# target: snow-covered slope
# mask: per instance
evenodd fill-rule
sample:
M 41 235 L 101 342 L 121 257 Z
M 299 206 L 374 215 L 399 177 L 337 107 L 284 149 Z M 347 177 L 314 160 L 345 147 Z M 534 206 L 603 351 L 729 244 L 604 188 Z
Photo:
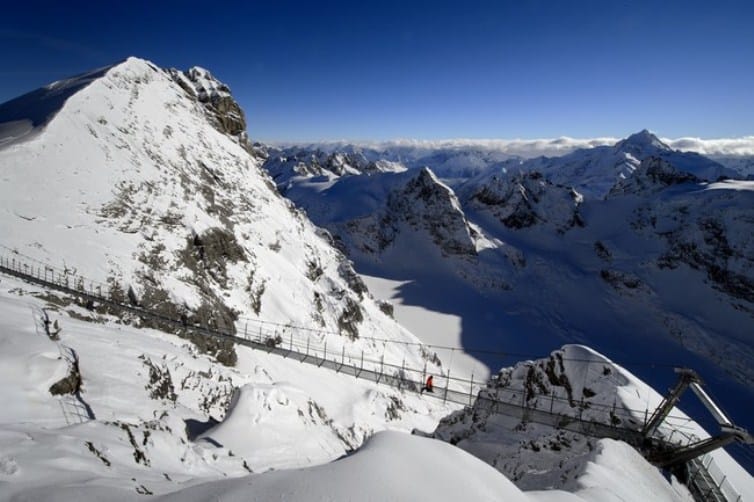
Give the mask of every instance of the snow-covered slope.
M 384 180 L 409 180 L 417 171 L 381 176 L 348 175 L 323 179 L 301 177 L 288 185 L 285 194 L 305 210 L 316 223 L 329 229 L 354 261 L 358 271 L 392 283 L 385 298 L 397 304 L 397 318 L 410 324 L 425 342 L 439 344 L 436 323 L 416 321 L 417 312 L 431 312 L 455 327 L 441 339 L 455 338 L 466 351 L 480 349 L 475 356 L 494 370 L 502 363 L 497 352 L 546 353 L 553 345 L 568 342 L 586 343 L 618 359 L 691 365 L 704 374 L 727 409 L 745 426 L 754 428 L 741 396 L 754 398 L 751 326 L 754 321 L 754 266 L 751 183 L 746 181 L 706 182 L 688 170 L 689 165 L 718 167 L 697 156 L 671 151 L 649 133 L 641 133 L 613 147 L 597 147 L 592 161 L 583 164 L 582 182 L 594 174 L 602 196 L 581 198 L 569 183 L 560 186 L 534 171 L 493 168 L 455 187 L 460 211 L 434 213 L 432 225 L 440 229 L 457 219 L 470 228 L 477 254 L 462 258 L 442 251 L 444 245 L 416 226 L 395 233 L 387 202 L 403 196 L 402 218 L 425 206 L 398 183 L 387 184 Z M 631 153 L 633 159 L 621 178 L 605 160 Z M 636 369 L 641 377 L 655 386 L 667 384 L 649 367 Z M 634 155 L 651 150 L 660 153 L 641 162 Z M 672 163 L 677 157 L 683 161 L 680 168 Z
M 525 490 L 546 487 L 574 492 L 587 500 L 606 500 L 625 497 L 621 490 L 629 492 L 629 498 L 642 496 L 652 500 L 683 500 L 684 489 L 675 490 L 660 477 L 658 471 L 652 472 L 637 452 L 624 443 L 610 439 L 595 439 L 577 433 L 554 429 L 531 421 L 514 419 L 490 408 L 488 399 L 520 405 L 525 402 L 528 407 L 622 427 L 639 427 L 646 419 L 645 410 L 653 410 L 663 398 L 630 372 L 587 347 L 567 345 L 544 359 L 522 362 L 500 371 L 481 392 L 475 405 L 445 418 L 434 432 L 434 436 L 453 443 L 488 463 L 514 481 L 518 487 Z M 754 479 L 722 450 L 716 450 L 707 461 L 725 466 L 728 482 L 745 501 L 754 496 Z M 678 440 L 685 435 L 704 439 L 709 435 L 676 407 L 662 425 L 659 433 L 667 438 Z M 614 484 L 593 481 L 607 478 L 616 480 Z
M 518 164 L 506 164 L 509 168 L 524 171 L 537 171 L 543 173 L 551 182 L 572 186 L 580 193 L 589 198 L 600 198 L 607 194 L 616 182 L 629 177 L 642 161 L 649 157 L 659 157 L 669 162 L 679 169 L 707 181 L 715 181 L 722 177 L 737 177 L 738 173 L 696 153 L 676 151 L 665 144 L 649 131 L 644 130 L 620 141 L 613 146 L 600 146 L 588 149 L 580 149 L 562 157 L 549 158 L 543 157 L 528 160 Z
M 239 359 L 234 369 L 220 365 L 179 338 L 158 331 L 124 326 L 117 319 L 98 316 L 59 297 L 14 279 L 0 277 L 0 366 L 3 370 L 5 406 L 0 417 L 0 500 L 23 498 L 37 500 L 131 500 L 140 495 L 165 495 L 169 500 L 260 499 L 284 495 L 292 501 L 324 497 L 330 500 L 453 500 L 470 496 L 477 500 L 604 500 L 606 496 L 639 502 L 652 492 L 666 500 L 681 500 L 662 476 L 627 445 L 608 440 L 567 439 L 558 433 L 531 425 L 502 433 L 504 423 L 513 428 L 515 420 L 496 421 L 478 410 L 459 422 L 453 406 L 443 406 L 441 400 L 393 389 L 239 346 Z M 561 352 L 574 395 L 582 395 L 587 385 L 596 392 L 589 400 L 606 404 L 617 395 L 637 409 L 648 389 L 627 373 L 601 380 L 607 360 L 585 348 L 567 347 Z M 468 438 L 459 445 L 486 461 L 491 460 L 471 445 L 487 443 L 487 452 L 509 452 L 508 469 L 518 487 L 491 467 L 451 445 L 395 432 L 375 435 L 360 449 L 360 444 L 377 430 L 433 430 L 442 416 L 449 416 L 436 434 L 445 440 L 458 433 Z M 498 386 L 520 393 L 531 362 L 504 370 L 487 392 L 494 393 Z M 48 388 L 70 370 L 70 359 L 59 355 L 74 355 L 80 380 L 77 395 L 52 395 Z M 46 337 L 40 316 L 44 307 L 56 327 L 57 341 Z M 560 444 L 561 450 L 544 446 L 536 454 L 528 445 Z M 516 477 L 513 459 L 530 474 Z M 541 481 L 555 478 L 563 467 L 566 482 Z M 500 463 L 492 463 L 499 471 L 509 474 Z M 336 461 L 354 447 L 357 452 Z M 734 478 L 747 480 L 739 471 Z M 588 454 L 587 443 L 596 448 Z M 471 425 L 473 433 L 462 432 Z
M 278 194 L 246 137 L 244 119 L 228 88 L 204 70 L 161 70 L 145 60 L 131 58 L 112 67 L 65 82 L 66 93 L 61 99 L 58 83 L 22 98 L 44 110 L 44 120 L 37 121 L 34 106 L 6 107 L 0 123 L 19 120 L 18 109 L 27 110 L 35 131 L 0 147 L 0 243 L 3 255 L 63 269 L 72 282 L 81 279 L 121 302 L 135 303 L 169 317 L 237 334 L 258 320 L 312 330 L 333 353 L 347 347 L 364 352 L 366 358 L 438 371 L 440 362 L 418 346 L 416 338 L 386 314 L 386 306 L 375 303 L 343 254 L 331 245 L 329 237 Z M 142 319 L 103 304 L 92 313 L 51 297 L 34 308 L 58 305 L 96 322 L 113 323 L 116 318 L 135 327 L 165 329 L 188 338 L 191 343 L 172 335 L 148 335 L 128 327 L 122 341 L 97 323 L 81 329 L 83 338 L 99 336 L 91 345 L 70 343 L 81 356 L 81 371 L 90 395 L 85 397 L 99 422 L 77 433 L 76 448 L 104 441 L 86 451 L 101 451 L 111 463 L 128 463 L 143 453 L 149 457 L 147 435 L 160 436 L 154 454 L 167 464 L 152 460 L 150 473 L 174 472 L 182 480 L 209 475 L 239 473 L 238 467 L 203 466 L 195 473 L 182 464 L 203 464 L 189 443 L 185 425 L 223 417 L 234 387 L 241 387 L 238 409 L 259 418 L 258 433 L 265 431 L 265 424 L 288 423 L 285 436 L 310 440 L 310 447 L 278 448 L 253 439 L 237 441 L 250 469 L 299 466 L 330 460 L 359 445 L 373 431 L 403 420 L 402 402 L 342 376 L 312 378 L 309 369 L 297 369 L 269 378 L 276 363 L 247 365 L 245 351 L 228 342 L 181 331 L 154 319 Z M 34 431 L 52 416 L 55 428 L 64 425 L 57 400 L 48 394 L 51 381 L 60 381 L 61 366 L 53 347 L 21 354 L 22 339 L 12 338 L 6 351 L 8 372 L 31 360 L 33 389 L 24 390 L 14 401 L 44 402 L 39 417 L 22 407 L 8 407 L 7 431 L 32 418 Z M 10 433 L 8 471 L 22 474 L 13 493 L 33 488 L 41 471 L 36 467 L 45 448 L 62 448 L 53 462 L 65 462 L 67 446 L 49 435 L 32 449 L 23 446 L 24 433 Z M 208 446 L 242 434 L 232 420 L 205 434 Z M 129 492 L 130 467 L 112 473 L 113 483 Z M 23 324 L 13 322 L 2 332 L 9 337 L 24 337 Z M 192 412 L 160 417 L 176 400 Z M 139 405 L 152 394 L 168 400 L 167 407 Z M 410 430 L 431 414 L 424 408 L 402 428 Z M 127 445 L 133 435 L 146 443 L 135 450 Z M 146 351 L 151 336 L 168 342 Z M 305 389 L 307 380 L 323 391 L 314 396 Z M 51 480 L 73 478 L 86 482 L 69 472 Z M 186 361 L 201 356 L 201 368 Z M 373 411 L 383 405 L 390 407 L 390 413 Z M 93 464 L 109 467 L 95 455 Z M 137 459 L 137 469 L 150 467 Z M 343 427 L 332 425 L 344 416 Z
M 410 335 L 380 311 L 354 273 L 345 257 L 320 236 L 319 231 L 285 199 L 281 198 L 247 145 L 242 115 L 226 87 L 202 69 L 164 71 L 145 61 L 133 58 L 65 86 L 78 90 L 61 102 L 57 93 L 40 91 L 24 98 L 38 97 L 44 108 L 59 107 L 33 138 L 4 147 L 0 152 L 0 245 L 105 284 L 112 294 L 122 295 L 172 317 L 182 317 L 233 332 L 244 317 L 322 329 L 356 338 L 361 331 L 376 337 L 410 339 Z M 232 348 L 218 347 L 211 349 L 226 362 L 233 364 Z M 336 334 L 334 344 L 344 343 Z
M 238 347 L 238 362 L 231 368 L 220 364 L 181 338 L 155 330 L 126 326 L 116 317 L 99 315 L 76 305 L 70 299 L 0 275 L 0 374 L 3 378 L 3 406 L 0 415 L 0 500 L 130 500 L 147 493 L 169 493 L 199 483 L 279 469 L 305 467 L 335 460 L 358 446 L 375 432 L 386 429 L 408 431 L 417 428 L 431 431 L 439 418 L 454 409 L 435 399 L 428 399 L 263 352 Z M 74 393 L 53 394 L 50 387 L 72 374 L 76 362 Z M 41 312 L 44 308 L 57 330 L 57 341 L 46 336 Z
M 528 174 L 517 179 L 478 177 L 490 197 L 459 197 L 429 169 L 411 169 L 420 157 L 380 159 L 356 150 L 278 159 L 280 187 L 303 200 L 312 217 L 336 235 L 317 228 L 278 191 L 261 164 L 273 151 L 248 142 L 244 115 L 227 87 L 203 69 L 164 70 L 132 57 L 120 64 L 52 85 L 0 107 L 0 252 L 4 257 L 60 267 L 73 282 L 85 278 L 107 295 L 189 323 L 240 334 L 263 320 L 282 329 L 312 330 L 332 353 L 353 348 L 371 360 L 448 376 L 454 359 L 441 361 L 389 315 L 391 309 L 372 298 L 337 244 L 370 270 L 406 280 L 401 298 L 463 319 L 462 329 L 514 351 L 540 352 L 564 338 L 589 339 L 625 356 L 654 343 L 657 355 L 666 356 L 682 345 L 708 357 L 710 325 L 726 360 L 702 362 L 747 379 L 751 369 L 726 356 L 735 352 L 748 362 L 747 337 L 732 338 L 733 327 L 749 319 L 749 240 L 731 237 L 718 246 L 728 226 L 739 232 L 750 224 L 741 208 L 751 190 L 745 183 L 667 183 L 668 168 L 636 170 L 650 181 L 620 186 L 604 201 L 581 202 L 575 192 Z M 6 276 L 0 277 L 0 366 L 9 403 L 0 414 L 0 499 L 130 499 L 147 493 L 185 498 L 268 496 L 282 491 L 292 497 L 320 495 L 336 499 L 353 499 L 354 484 L 332 485 L 335 478 L 364 476 L 365 482 L 356 499 L 383 499 L 388 480 L 393 498 L 415 500 L 428 493 L 438 500 L 467 496 L 529 500 L 573 500 L 577 495 L 559 492 L 523 493 L 494 470 L 446 444 L 393 434 L 378 435 L 363 451 L 319 467 L 356 450 L 374 433 L 385 429 L 430 431 L 457 406 L 277 356 L 202 337 L 114 308 L 48 292 Z M 572 462 L 584 477 L 595 494 L 635 500 L 648 492 L 671 493 L 659 474 L 623 445 L 604 444 L 600 455 Z M 455 152 L 433 157 L 446 178 L 476 174 L 503 158 Z M 620 483 L 607 465 L 621 455 L 630 458 L 621 465 L 649 487 L 645 492 Z M 504 226 L 509 210 L 534 212 L 542 221 L 534 225 Z M 702 284 L 691 319 L 685 297 L 674 298 L 668 293 Z M 444 483 L 412 485 L 407 482 L 430 474 L 443 476 Z M 700 234 L 683 230 L 699 223 L 701 211 L 718 223 L 704 222 Z M 640 330 L 633 347 L 623 347 L 627 334 Z M 575 215 L 583 216 L 583 225 L 564 225 Z M 659 261 L 635 264 L 637 253 Z M 595 299 L 604 300 L 605 311 L 594 312 Z M 214 483 L 226 477 L 240 478 L 229 483 Z M 473 492 L 461 484 L 473 480 Z
M 584 198 L 572 188 L 555 185 L 547 180 L 540 173 L 531 172 L 509 175 L 495 170 L 491 170 L 483 176 L 477 177 L 465 183 L 459 191 L 469 209 L 481 212 L 486 212 L 498 219 L 506 227 L 516 229 L 545 224 L 559 232 L 564 232 L 575 226 L 583 225 L 579 211 L 579 207 Z

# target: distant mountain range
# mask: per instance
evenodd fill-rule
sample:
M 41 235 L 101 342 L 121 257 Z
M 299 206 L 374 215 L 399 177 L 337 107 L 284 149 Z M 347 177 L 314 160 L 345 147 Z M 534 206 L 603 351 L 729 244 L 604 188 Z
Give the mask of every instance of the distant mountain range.
M 480 296 L 476 307 L 441 307 L 466 319 L 472 327 L 463 333 L 468 346 L 524 347 L 507 333 L 527 333 L 527 341 L 553 339 L 584 342 L 602 348 L 630 339 L 632 348 L 682 359 L 679 354 L 695 354 L 744 385 L 754 379 L 751 330 L 741 329 L 754 323 L 754 219 L 754 185 L 741 172 L 699 154 L 673 150 L 646 129 L 612 145 L 580 149 L 561 157 L 517 159 L 472 148 L 434 151 L 404 149 L 381 152 L 350 147 L 332 151 L 292 147 L 285 150 L 268 149 L 264 165 L 284 195 L 306 211 L 312 221 L 330 231 L 343 251 L 356 262 L 356 269 L 385 278 L 452 285 L 447 302 L 454 304 L 454 291 Z M 495 321 L 485 324 L 472 319 L 487 317 L 493 308 Z M 411 302 L 431 308 L 418 297 Z
M 615 408 L 638 423 L 662 398 L 634 375 L 663 391 L 674 376 L 667 363 L 689 364 L 699 371 L 736 422 L 753 429 L 748 405 L 754 397 L 754 239 L 754 181 L 745 180 L 751 165 L 742 158 L 722 161 L 673 149 L 645 130 L 615 144 L 549 145 L 564 156 L 525 158 L 517 152 L 481 145 L 311 145 L 280 148 L 250 142 L 245 116 L 228 87 L 204 68 L 163 69 L 137 57 L 47 86 L 0 105 L 0 257 L 30 277 L 56 273 L 61 283 L 83 283 L 98 296 L 51 290 L 4 272 L 0 277 L 0 487 L 0 500 L 130 500 L 143 494 L 202 500 L 227 496 L 307 500 L 313 497 L 419 500 L 431 490 L 434 500 L 505 498 L 523 500 L 592 500 L 593 491 L 578 484 L 587 478 L 605 499 L 644 500 L 653 494 L 683 501 L 683 495 L 628 444 L 533 425 L 480 406 L 486 396 L 559 402 L 557 411 L 613 423 Z M 715 455 L 744 494 L 754 493 L 752 478 L 723 451 Z M 392 386 L 357 378 L 366 364 L 391 377 Z M 457 329 L 459 345 L 444 348 L 434 338 L 435 330 Z M 463 381 L 462 405 L 440 398 L 439 391 Z M 394 289 L 392 296 L 379 298 L 364 281 L 382 281 Z M 421 392 L 407 374 L 413 369 L 416 382 L 433 375 L 437 392 Z M 486 365 L 481 376 L 458 366 L 462 356 Z M 412 309 L 419 322 L 413 333 L 404 326 L 401 308 Z M 488 465 L 447 444 L 386 430 L 436 437 L 472 453 Z M 324 367 L 306 364 L 313 346 L 321 347 Z M 266 350 L 254 350 L 227 335 L 257 339 Z M 681 415 L 686 430 L 705 436 L 700 427 Z M 633 374 L 594 350 L 632 365 Z M 344 363 L 360 369 L 355 377 L 342 371 Z M 629 472 L 630 484 L 614 481 Z

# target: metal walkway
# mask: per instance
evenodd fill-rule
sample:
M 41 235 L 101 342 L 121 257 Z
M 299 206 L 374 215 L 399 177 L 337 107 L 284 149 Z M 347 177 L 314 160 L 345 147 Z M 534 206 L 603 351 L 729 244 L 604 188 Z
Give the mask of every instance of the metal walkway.
M 85 303 L 92 302 L 112 306 L 132 313 L 140 317 L 154 319 L 178 329 L 229 341 L 254 349 L 399 389 L 417 393 L 421 392 L 427 373 L 427 368 L 420 369 L 385 363 L 384 358 L 379 360 L 365 359 L 364 353 L 347 355 L 344 348 L 340 353 L 328 352 L 326 339 L 323 345 L 311 336 L 312 330 L 306 330 L 305 337 L 291 325 L 284 339 L 275 328 L 261 329 L 236 335 L 206 327 L 188 324 L 183 320 L 170 318 L 136 305 L 113 301 L 102 293 L 104 285 L 44 264 L 26 262 L 19 256 L 0 255 L 0 272 L 54 290 L 81 298 Z M 531 406 L 519 390 L 494 388 L 495 396 L 484 390 L 487 384 L 452 377 L 448 374 L 436 375 L 434 392 L 422 394 L 427 397 L 504 415 L 527 421 L 567 430 L 598 438 L 610 438 L 624 441 L 640 449 L 645 441 L 646 420 L 637 420 L 637 416 L 646 415 L 646 410 L 610 409 L 617 423 L 634 425 L 634 427 L 621 427 L 584 419 L 580 411 L 575 415 L 553 412 L 553 403 L 567 400 L 553 396 L 544 396 L 544 401 L 550 400 L 549 410 Z M 736 501 L 740 498 L 726 498 L 709 472 L 709 466 L 700 461 L 693 460 L 686 465 L 689 475 L 689 487 L 697 500 L 719 500 Z M 683 446 L 660 437 L 652 437 L 654 444 L 663 446 L 669 450 Z

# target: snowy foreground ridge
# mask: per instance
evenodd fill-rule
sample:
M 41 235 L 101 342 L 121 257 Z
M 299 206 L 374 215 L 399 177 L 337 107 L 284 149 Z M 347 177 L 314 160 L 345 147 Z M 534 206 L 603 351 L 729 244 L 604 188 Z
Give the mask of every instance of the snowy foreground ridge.
M 144 494 L 164 495 L 173 500 L 270 500 L 282 497 L 286 500 L 578 500 L 686 500 L 682 486 L 672 486 L 630 446 L 613 440 L 595 440 L 568 433 L 574 446 L 534 451 L 524 446 L 538 442 L 547 446 L 556 435 L 554 430 L 532 425 L 522 430 L 506 417 L 487 422 L 484 451 L 504 454 L 507 464 L 517 463 L 547 482 L 523 491 L 489 463 L 471 429 L 461 449 L 446 442 L 408 435 L 413 428 L 432 432 L 441 417 L 452 417 L 454 406 L 443 407 L 439 400 L 399 391 L 239 346 L 239 361 L 234 369 L 218 365 L 178 337 L 151 330 L 123 326 L 114 319 L 84 320 L 91 313 L 73 305 L 58 309 L 48 302 L 55 296 L 5 276 L 0 279 L 0 339 L 7 406 L 0 413 L 0 499 L 23 497 L 35 500 L 130 500 Z M 74 350 L 82 380 L 80 396 L 85 408 L 68 395 L 51 396 L 48 388 L 67 374 L 70 361 L 59 355 Z M 620 388 L 593 388 L 626 398 L 626 407 L 649 398 L 656 403 L 661 397 L 616 366 L 622 376 Z M 37 315 L 45 307 L 60 329 L 58 341 L 47 338 Z M 724 454 L 717 461 L 730 463 L 734 474 L 751 488 L 751 478 Z M 438 437 L 462 430 L 458 422 L 438 429 Z M 358 432 L 362 438 L 344 444 L 348 432 Z
M 453 370 L 452 359 L 421 344 L 422 325 L 410 331 L 400 323 L 402 308 L 374 298 L 348 259 L 361 256 L 391 264 L 431 244 L 425 265 L 442 264 L 489 291 L 506 287 L 512 267 L 525 267 L 519 250 L 501 243 L 465 217 L 471 199 L 476 211 L 514 222 L 529 221 L 520 193 L 537 193 L 546 227 L 558 233 L 579 221 L 580 194 L 564 186 L 544 185 L 535 177 L 520 180 L 521 190 L 511 190 L 499 179 L 480 174 L 468 194 L 441 180 L 431 169 L 409 170 L 395 159 L 378 159 L 354 169 L 343 156 L 330 158 L 333 177 L 318 167 L 271 163 L 268 150 L 247 140 L 244 115 L 227 87 L 204 69 L 165 70 L 131 57 L 124 62 L 42 88 L 0 106 L 0 256 L 28 261 L 34 275 L 61 274 L 73 283 L 80 277 L 111 304 L 53 290 L 0 273 L 0 500 L 273 500 L 520 501 L 690 500 L 691 495 L 674 477 L 667 478 L 626 443 L 558 430 L 498 413 L 471 393 L 466 407 L 406 388 L 396 388 L 197 333 L 160 320 L 159 316 L 241 337 L 265 322 L 281 329 L 264 341 L 272 347 L 293 339 L 289 326 L 305 331 L 331 354 L 360 354 L 362 359 L 392 368 L 420 368 L 441 382 Z M 491 368 L 495 375 L 479 396 L 519 400 L 533 377 L 555 357 L 563 360 L 557 382 L 531 403 L 573 413 L 575 394 L 591 420 L 611 420 L 599 410 L 616 409 L 640 424 L 645 409 L 655 407 L 662 397 L 637 377 L 584 345 L 566 345 L 545 359 Z M 291 166 L 300 178 L 289 178 L 291 193 L 332 189 L 332 203 L 318 205 L 339 235 L 322 230 L 280 193 L 270 175 L 291 176 Z M 716 451 L 709 460 L 725 477 L 724 486 L 743 500 L 754 500 L 754 481 L 725 451 Z M 677 408 L 660 434 L 707 434 Z M 722 182 L 705 188 L 710 208 L 744 197 Z M 655 193 L 660 185 L 643 179 L 619 185 L 632 206 L 640 193 Z M 647 178 L 677 179 L 675 170 L 636 162 Z M 637 296 L 611 264 L 608 275 L 618 293 Z M 556 336 L 531 349 L 544 355 L 564 343 Z M 703 160 L 699 173 L 720 174 L 723 166 Z M 157 314 L 149 318 L 116 306 L 125 303 Z M 611 151 L 593 164 L 613 168 Z M 700 159 L 667 153 L 694 165 Z M 736 375 L 748 375 L 746 367 L 733 366 Z M 549 217 L 552 208 L 564 211 L 560 218 Z M 485 268 L 475 267 L 475 256 L 482 256 Z M 737 266 L 746 259 L 730 254 Z M 360 174 L 375 175 L 376 185 Z

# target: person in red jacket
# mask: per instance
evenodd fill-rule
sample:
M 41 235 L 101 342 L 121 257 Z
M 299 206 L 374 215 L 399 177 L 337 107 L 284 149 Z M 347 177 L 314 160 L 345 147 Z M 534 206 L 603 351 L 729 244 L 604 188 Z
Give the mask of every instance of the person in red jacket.
M 420 393 L 422 393 L 425 391 L 432 393 L 433 391 L 433 376 L 431 375 L 427 378 L 425 386 L 421 389 Z

